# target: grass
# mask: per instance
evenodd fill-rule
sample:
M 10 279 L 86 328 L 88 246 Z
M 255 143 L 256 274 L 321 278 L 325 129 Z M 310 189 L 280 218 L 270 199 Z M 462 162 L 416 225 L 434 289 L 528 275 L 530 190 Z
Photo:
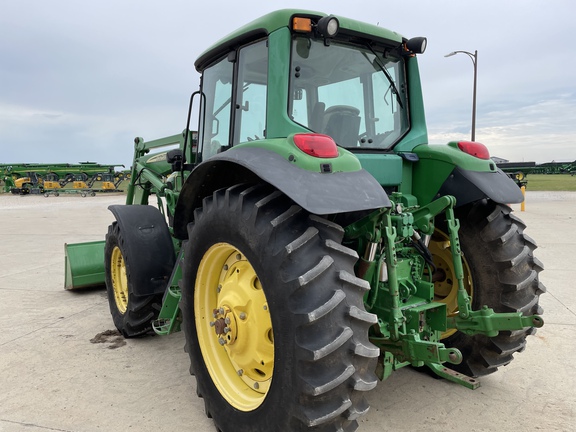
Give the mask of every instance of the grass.
M 528 181 L 526 189 L 529 191 L 576 191 L 576 175 L 572 176 L 569 174 L 530 174 L 525 178 Z

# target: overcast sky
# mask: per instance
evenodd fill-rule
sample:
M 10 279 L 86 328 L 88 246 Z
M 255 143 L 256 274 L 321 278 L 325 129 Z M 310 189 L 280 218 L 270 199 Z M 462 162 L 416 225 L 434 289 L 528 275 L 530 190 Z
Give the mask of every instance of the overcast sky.
M 244 0 L 240 1 L 148 0 L 68 0 L 1 0 L 0 19 L 0 163 L 93 161 L 131 165 L 133 137 L 141 136 L 148 140 L 179 133 L 185 126 L 189 95 L 198 88 L 199 77 L 193 66 L 194 60 L 210 44 L 245 23 L 275 9 L 288 8 L 305 8 L 348 17 L 389 28 L 407 37 L 424 36 L 428 37 L 428 50 L 419 57 L 430 143 L 439 144 L 470 137 L 473 75 L 472 61 L 464 53 L 445 59 L 445 54 L 455 50 L 478 51 L 478 92 L 476 140 L 488 145 L 492 155 L 515 161 L 572 161 L 576 159 L 576 45 L 572 39 L 575 35 L 576 2 L 572 0 L 392 1 L 337 0 L 325 1 Z

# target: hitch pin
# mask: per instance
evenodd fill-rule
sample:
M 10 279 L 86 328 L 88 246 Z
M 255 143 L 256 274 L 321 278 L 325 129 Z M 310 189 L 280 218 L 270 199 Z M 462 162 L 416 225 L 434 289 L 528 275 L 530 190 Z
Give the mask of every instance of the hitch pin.
M 427 235 L 422 236 L 415 230 L 414 230 L 412 238 L 415 242 L 417 242 L 421 239 L 425 246 L 428 247 L 431 239 L 431 235 L 425 234 Z
M 369 262 L 374 261 L 376 254 L 378 243 L 372 242 L 370 242 L 367 247 L 365 252 L 364 259 Z

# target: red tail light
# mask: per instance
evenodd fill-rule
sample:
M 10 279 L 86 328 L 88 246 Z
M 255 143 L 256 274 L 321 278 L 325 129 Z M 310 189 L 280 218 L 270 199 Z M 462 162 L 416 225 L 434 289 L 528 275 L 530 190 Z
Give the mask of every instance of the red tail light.
M 467 141 L 458 141 L 458 148 L 462 151 L 475 157 L 486 160 L 490 159 L 489 149 L 484 145 L 480 143 Z
M 338 156 L 338 149 L 336 143 L 330 136 L 321 134 L 314 134 L 296 134 L 293 138 L 294 142 L 299 149 L 312 156 L 320 158 L 334 158 Z

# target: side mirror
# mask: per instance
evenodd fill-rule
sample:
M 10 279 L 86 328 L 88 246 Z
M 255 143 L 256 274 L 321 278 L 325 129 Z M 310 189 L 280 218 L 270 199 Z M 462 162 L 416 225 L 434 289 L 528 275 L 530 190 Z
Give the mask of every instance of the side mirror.
M 173 172 L 182 170 L 183 160 L 183 153 L 181 149 L 174 149 L 167 152 L 166 157 L 167 162 L 171 164 Z

